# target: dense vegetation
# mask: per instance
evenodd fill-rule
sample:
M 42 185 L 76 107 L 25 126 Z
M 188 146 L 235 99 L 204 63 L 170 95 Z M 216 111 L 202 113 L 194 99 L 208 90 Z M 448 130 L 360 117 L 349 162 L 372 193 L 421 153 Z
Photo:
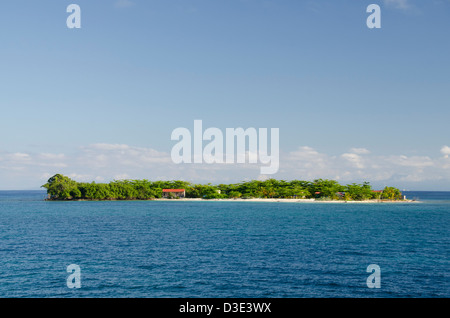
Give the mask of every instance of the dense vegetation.
M 221 199 L 230 198 L 314 198 L 320 200 L 362 200 L 377 199 L 398 200 L 402 199 L 402 194 L 397 188 L 387 187 L 381 192 L 374 192 L 369 183 L 341 185 L 336 181 L 319 179 L 312 181 L 301 181 L 297 180 L 287 181 L 271 179 L 264 181 L 251 181 L 234 184 L 205 185 L 199 184 L 194 184 L 184 181 L 161 181 L 133 180 L 113 181 L 109 183 L 89 183 L 77 182 L 65 176 L 58 174 L 51 178 L 42 187 L 46 188 L 49 200 L 148 200 L 162 198 L 163 189 L 185 189 L 187 198 Z

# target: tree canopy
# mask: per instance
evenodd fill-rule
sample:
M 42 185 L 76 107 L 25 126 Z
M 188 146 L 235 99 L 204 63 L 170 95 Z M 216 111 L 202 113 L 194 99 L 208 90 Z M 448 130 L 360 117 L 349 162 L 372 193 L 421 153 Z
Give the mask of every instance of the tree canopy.
M 367 200 L 372 199 L 401 200 L 402 196 L 401 191 L 393 187 L 386 187 L 381 193 L 373 191 L 369 183 L 341 185 L 336 180 L 317 179 L 313 181 L 306 181 L 294 180 L 290 181 L 270 179 L 263 181 L 255 180 L 232 184 L 194 184 L 184 181 L 117 180 L 107 183 L 95 183 L 77 182 L 62 174 L 57 174 L 52 177 L 42 187 L 47 188 L 48 200 L 149 200 L 161 198 L 163 193 L 163 189 L 185 189 L 187 198 L 219 199 L 252 198 L 316 199 L 343 200 Z

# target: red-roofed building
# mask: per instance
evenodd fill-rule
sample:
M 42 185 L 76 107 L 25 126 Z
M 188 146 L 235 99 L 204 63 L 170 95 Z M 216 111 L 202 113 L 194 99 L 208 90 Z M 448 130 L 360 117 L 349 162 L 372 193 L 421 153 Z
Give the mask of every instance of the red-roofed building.
M 163 189 L 163 197 L 166 198 L 171 198 L 175 197 L 180 198 L 185 198 L 185 189 Z

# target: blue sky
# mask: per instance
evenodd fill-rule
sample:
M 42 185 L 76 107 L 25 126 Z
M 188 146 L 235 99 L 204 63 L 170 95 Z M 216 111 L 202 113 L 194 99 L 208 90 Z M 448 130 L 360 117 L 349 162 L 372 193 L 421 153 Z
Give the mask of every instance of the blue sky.
M 232 182 L 259 178 L 259 168 L 247 165 L 187 165 L 175 166 L 170 162 L 171 132 L 178 127 L 192 128 L 194 119 L 202 119 L 205 127 L 280 128 L 280 172 L 272 177 L 283 179 L 311 179 L 317 177 L 337 179 L 343 183 L 368 180 L 377 188 L 387 184 L 413 190 L 450 190 L 450 106 L 450 40 L 450 1 L 444 0 L 301 1 L 297 0 L 158 0 L 2 1 L 0 8 L 0 108 L 0 189 L 36 189 L 55 173 L 63 173 L 81 181 L 106 181 L 116 178 L 183 179 L 195 182 Z M 380 4 L 382 12 L 382 29 L 368 29 L 366 7 L 372 3 Z M 66 6 L 74 2 L 81 7 L 82 29 L 68 29 Z

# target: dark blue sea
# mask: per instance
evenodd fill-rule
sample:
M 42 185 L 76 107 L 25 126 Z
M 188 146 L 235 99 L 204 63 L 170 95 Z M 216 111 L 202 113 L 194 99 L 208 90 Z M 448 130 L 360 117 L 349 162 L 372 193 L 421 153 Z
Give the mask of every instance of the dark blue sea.
M 450 204 L 450 192 L 405 192 L 408 198 L 416 198 L 421 203 L 279 203 L 263 202 L 161 202 L 157 201 L 87 202 L 45 202 L 43 191 L 0 191 L 0 297 L 91 297 L 95 298 L 116 297 L 150 298 L 195 297 L 271 298 L 374 297 L 450 297 L 450 256 L 449 252 Z M 66 268 L 73 263 L 79 266 L 81 288 L 67 288 L 69 274 Z M 371 273 L 365 271 L 371 263 L 380 267 L 380 288 L 368 288 L 367 279 Z

